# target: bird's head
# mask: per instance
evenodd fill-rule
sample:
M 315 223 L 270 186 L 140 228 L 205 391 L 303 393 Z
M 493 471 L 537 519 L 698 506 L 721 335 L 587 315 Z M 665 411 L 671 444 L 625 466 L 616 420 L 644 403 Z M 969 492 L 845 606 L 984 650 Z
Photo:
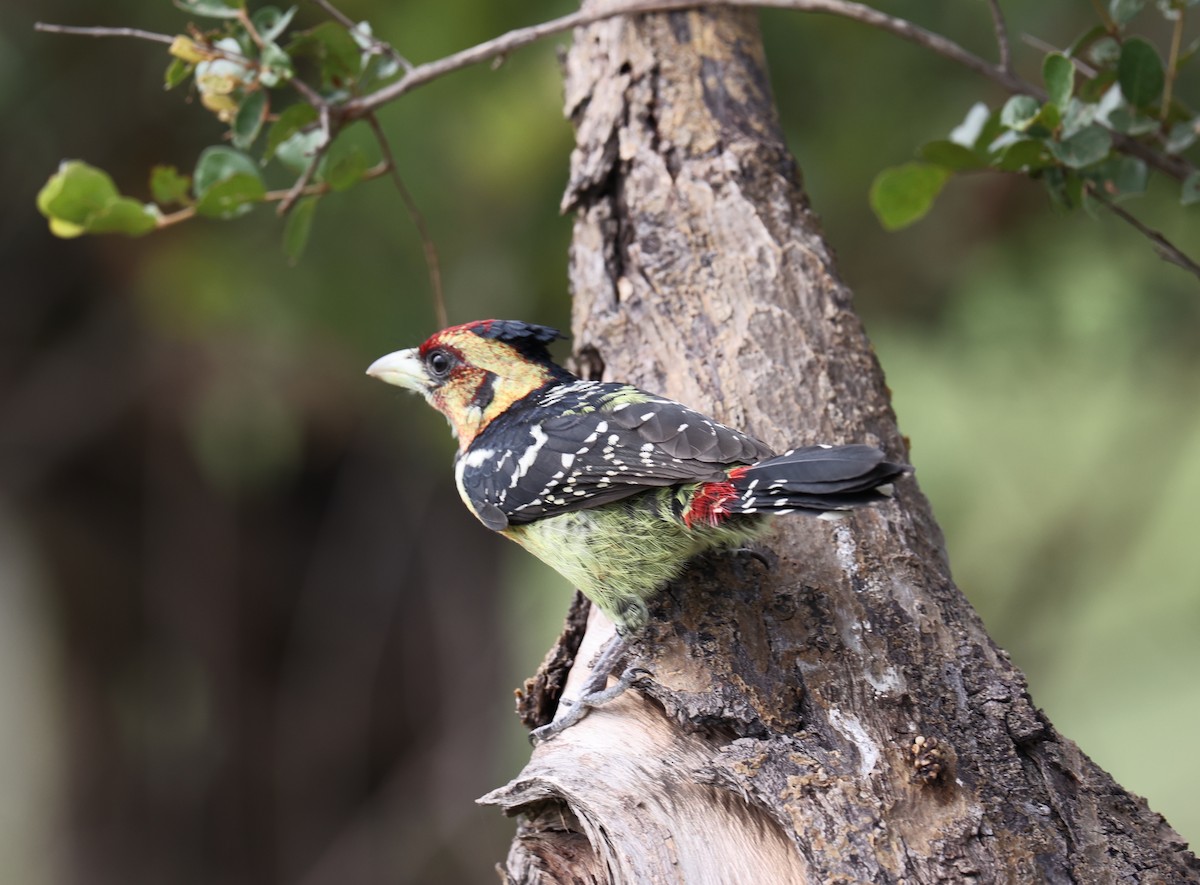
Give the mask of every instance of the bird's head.
M 367 374 L 386 382 L 420 393 L 432 406 L 445 415 L 459 440 L 460 450 L 464 450 L 486 425 L 515 402 L 550 382 L 572 379 L 571 375 L 552 361 L 546 345 L 562 336 L 556 329 L 512 320 L 484 320 L 447 328 L 435 334 L 418 347 L 394 352 L 378 359 L 367 370 Z

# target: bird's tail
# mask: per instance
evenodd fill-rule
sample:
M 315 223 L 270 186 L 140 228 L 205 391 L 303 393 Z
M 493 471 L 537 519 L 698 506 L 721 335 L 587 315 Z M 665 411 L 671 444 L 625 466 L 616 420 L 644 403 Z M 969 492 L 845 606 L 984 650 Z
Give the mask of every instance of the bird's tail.
M 866 445 L 813 446 L 794 449 L 754 464 L 731 470 L 726 482 L 707 483 L 685 518 L 690 523 L 704 521 L 714 525 L 732 514 L 785 514 L 799 511 L 818 516 L 847 510 L 877 502 L 892 495 L 892 482 L 911 470 L 908 466 L 888 461 L 882 450 Z

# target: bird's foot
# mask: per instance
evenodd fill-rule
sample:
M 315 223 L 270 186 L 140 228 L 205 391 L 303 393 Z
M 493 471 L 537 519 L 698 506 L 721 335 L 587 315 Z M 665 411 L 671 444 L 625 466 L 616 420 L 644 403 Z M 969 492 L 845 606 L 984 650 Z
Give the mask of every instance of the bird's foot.
M 615 699 L 638 682 L 651 677 L 650 671 L 642 667 L 634 666 L 625 669 L 613 685 L 591 690 L 598 672 L 594 671 L 585 687 L 585 691 L 575 700 L 563 699 L 560 704 L 569 706 L 567 712 L 550 723 L 533 730 L 529 736 L 530 742 L 535 746 L 561 733 L 584 718 L 590 710 L 608 703 Z M 603 672 L 605 683 L 610 672 Z

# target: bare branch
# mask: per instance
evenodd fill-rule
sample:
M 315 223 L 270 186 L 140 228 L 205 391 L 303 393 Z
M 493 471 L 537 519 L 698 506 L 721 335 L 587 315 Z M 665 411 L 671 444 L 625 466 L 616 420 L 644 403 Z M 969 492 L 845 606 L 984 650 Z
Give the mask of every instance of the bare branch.
M 174 36 L 132 28 L 116 27 L 83 27 L 60 25 L 41 22 L 36 22 L 34 26 L 35 31 L 50 33 L 96 37 L 112 37 L 133 38 L 162 43 L 169 45 L 176 41 Z
M 372 114 L 365 118 L 372 129 L 384 158 L 384 165 L 390 170 L 392 180 L 411 219 L 416 227 L 421 244 L 432 290 L 434 311 L 439 329 L 448 326 L 448 321 L 438 253 L 424 216 L 400 176 L 389 142 L 376 116 Z
M 1011 72 L 1012 68 L 1011 61 L 1011 54 L 1007 26 L 998 0 L 988 0 L 993 22 L 999 55 L 999 67 L 1007 72 Z
M 1122 207 L 1110 200 L 1093 185 L 1087 184 L 1087 193 L 1099 203 L 1120 219 L 1133 227 L 1153 243 L 1156 251 L 1162 259 L 1179 267 L 1200 278 L 1200 266 L 1170 241 L 1160 232 L 1146 225 Z

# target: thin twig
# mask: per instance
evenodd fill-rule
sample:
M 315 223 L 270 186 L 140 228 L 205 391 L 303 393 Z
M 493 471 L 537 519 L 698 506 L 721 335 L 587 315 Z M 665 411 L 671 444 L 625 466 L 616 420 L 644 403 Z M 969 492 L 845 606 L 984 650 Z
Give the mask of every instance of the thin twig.
M 366 119 L 376 138 L 384 159 L 384 163 L 390 171 L 392 180 L 418 233 L 430 281 L 433 298 L 433 304 L 438 328 L 445 328 L 448 323 L 438 252 L 424 216 L 400 176 L 389 142 L 375 114 L 369 114 Z
M 1160 116 L 1165 123 L 1169 114 L 1172 98 L 1173 87 L 1178 73 L 1178 64 L 1185 19 L 1185 7 L 1181 6 L 1177 10 L 1178 15 L 1173 30 L 1165 79 Z
M 176 38 L 170 35 L 160 34 L 139 29 L 119 27 L 79 27 L 36 22 L 34 26 L 35 31 L 60 34 L 96 37 L 112 37 L 133 38 L 168 44 L 172 44 Z
M 1052 53 L 1066 54 L 1062 50 L 1050 43 L 1034 35 L 1023 33 L 1020 40 L 1029 46 L 1047 54 Z M 1077 56 L 1072 56 L 1071 60 L 1076 69 L 1089 78 L 1094 78 L 1099 73 L 1096 69 Z
M 1091 0 L 1094 9 L 1105 28 L 1111 34 L 1115 34 L 1119 29 L 1102 0 Z
M 1007 26 L 998 0 L 988 0 L 989 6 L 991 12 L 999 56 L 999 67 L 1007 72 L 1011 72 L 1012 68 L 1011 61 L 1011 53 Z
M 245 6 L 237 9 L 237 19 L 245 29 L 261 52 L 264 46 L 264 41 L 254 25 L 250 15 Z
M 1122 207 L 1111 201 L 1095 187 L 1089 183 L 1086 190 L 1090 196 L 1116 216 L 1133 227 L 1153 243 L 1156 251 L 1162 259 L 1183 269 L 1200 279 L 1200 266 L 1165 237 L 1161 232 L 1149 227 Z
M 365 34 L 359 27 L 359 25 L 337 8 L 328 0 L 311 0 L 332 18 L 350 31 L 368 39 L 370 44 L 370 51 L 376 54 L 383 53 L 390 56 L 407 72 L 412 70 L 414 65 L 389 43 L 374 36 Z
M 277 215 L 281 217 L 286 215 L 295 203 L 302 196 L 316 172 L 322 159 L 331 147 L 335 136 L 331 123 L 329 106 L 323 102 L 319 109 L 319 126 L 325 137 L 321 144 L 314 151 L 310 161 L 296 181 L 286 192 L 277 209 Z

